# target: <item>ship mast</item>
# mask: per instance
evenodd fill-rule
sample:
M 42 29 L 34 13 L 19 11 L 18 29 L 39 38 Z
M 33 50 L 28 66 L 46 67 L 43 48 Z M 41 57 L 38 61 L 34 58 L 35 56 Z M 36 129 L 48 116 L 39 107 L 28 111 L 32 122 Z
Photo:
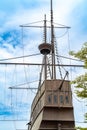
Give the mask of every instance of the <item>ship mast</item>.
M 46 16 L 45 14 L 44 25 L 44 42 L 46 45 L 47 41 L 47 34 L 46 21 Z M 45 74 L 45 81 L 47 78 L 47 71 L 46 58 L 46 54 L 44 55 L 45 63 L 45 72 L 44 70 Z
M 41 43 L 38 48 L 39 48 L 40 52 L 40 53 L 44 55 L 43 59 L 44 65 L 44 78 L 46 81 L 47 77 L 47 55 L 50 54 L 50 53 L 52 49 L 51 44 L 47 43 L 47 31 L 46 20 L 46 16 L 45 14 L 44 23 L 44 43 Z M 42 67 L 43 67 L 43 66 L 42 65 Z M 41 79 L 41 76 L 40 77 Z
M 55 49 L 54 44 L 54 31 L 53 18 L 53 5 L 52 0 L 51 0 L 50 4 L 51 2 L 51 38 L 52 52 L 52 79 L 56 79 L 56 74 L 55 61 L 55 51 L 54 47 Z
M 54 32 L 53 17 L 53 9 L 52 5 L 53 7 L 52 1 L 53 0 L 50 1 L 51 7 L 51 13 L 50 11 L 51 15 L 51 22 L 50 20 L 51 24 L 50 26 L 51 30 L 51 44 L 47 43 L 47 36 L 46 38 L 47 34 L 46 29 L 47 29 L 46 22 L 46 16 L 45 14 L 44 27 L 44 43 L 40 44 L 39 47 L 40 53 L 44 55 L 44 64 L 45 64 L 44 68 L 44 72 L 45 78 L 44 78 L 46 81 L 47 77 L 47 63 L 46 58 L 48 54 L 51 54 L 51 58 L 52 60 L 51 63 L 52 61 L 51 72 L 52 74 L 51 79 L 56 79 L 56 74 L 55 59 L 55 54 L 54 39 Z

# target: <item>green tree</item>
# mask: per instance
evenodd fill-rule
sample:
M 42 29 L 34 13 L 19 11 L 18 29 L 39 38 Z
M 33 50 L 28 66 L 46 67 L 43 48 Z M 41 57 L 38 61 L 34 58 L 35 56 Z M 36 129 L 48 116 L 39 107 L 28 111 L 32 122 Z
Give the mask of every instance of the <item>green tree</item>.
M 83 73 L 85 74 L 78 76 L 74 81 L 73 79 L 72 84 L 74 84 L 74 85 L 76 89 L 76 91 L 75 91 L 78 97 L 87 99 L 87 72 Z M 84 68 L 87 69 L 87 42 L 85 43 L 84 43 L 81 49 L 77 52 L 72 51 L 71 50 L 70 55 L 74 56 L 74 57 L 79 59 L 79 60 L 83 61 L 84 65 Z M 87 120 L 87 112 L 85 115 L 85 119 Z M 84 130 L 84 129 L 80 129 L 83 130 Z M 87 130 L 87 127 L 86 129 Z
M 87 128 L 85 128 L 77 127 L 76 130 L 87 130 Z

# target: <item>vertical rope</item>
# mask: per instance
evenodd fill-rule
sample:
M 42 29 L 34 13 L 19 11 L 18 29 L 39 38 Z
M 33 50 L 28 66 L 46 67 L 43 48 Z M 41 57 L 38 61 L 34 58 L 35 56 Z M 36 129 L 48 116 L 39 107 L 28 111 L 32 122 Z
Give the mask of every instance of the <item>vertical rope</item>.
M 5 82 L 4 95 L 4 104 L 7 105 L 6 102 L 6 82 L 7 78 L 6 80 L 7 73 L 6 75 L 7 65 L 5 65 Z M 5 119 L 5 114 L 4 116 L 4 121 Z
M 50 64 L 53 64 L 51 63 L 52 60 L 50 59 L 51 57 L 47 57 L 47 62 L 49 65 L 47 66 L 47 72 L 49 72 L 47 73 L 47 77 L 50 76 L 50 79 L 52 79 L 52 75 L 51 75 L 51 69 L 50 69 L 50 66 L 49 66 Z M 48 75 L 48 74 L 50 74 Z
M 70 40 L 69 33 L 69 29 L 67 30 L 68 32 L 68 47 L 69 53 L 71 51 Z M 70 74 L 71 77 L 71 81 L 72 79 L 72 68 L 71 66 L 70 70 L 71 76 Z M 69 54 L 70 62 L 70 66 L 71 64 L 71 56 Z
M 11 112 L 12 110 L 12 104 L 13 106 L 12 99 L 12 88 L 11 91 Z
M 15 64 L 15 72 L 16 76 L 15 74 L 15 80 L 16 84 L 15 87 L 17 84 L 17 66 Z M 16 90 L 16 112 L 17 110 L 17 88 Z M 17 117 L 18 119 L 18 114 Z
M 24 70 L 24 75 L 27 87 L 28 87 L 29 89 L 30 85 L 28 81 L 27 71 L 28 72 L 26 69 L 27 69 L 25 65 L 23 66 Z M 23 39 L 24 35 L 24 31 L 22 26 L 22 40 L 23 52 L 23 64 L 25 62 L 24 55 L 25 55 L 24 52 L 24 40 Z M 22 101 L 23 103 L 23 95 L 25 95 L 25 91 L 22 91 L 21 103 Z M 29 69 L 29 66 L 28 67 Z M 28 90 L 27 91 L 28 93 Z
M 57 61 L 59 65 L 60 63 L 58 53 L 57 45 L 56 41 L 56 37 L 54 42 L 55 44 L 54 43 L 55 47 L 55 50 L 57 58 Z M 61 79 L 63 79 L 62 75 L 61 68 L 62 67 L 58 66 Z

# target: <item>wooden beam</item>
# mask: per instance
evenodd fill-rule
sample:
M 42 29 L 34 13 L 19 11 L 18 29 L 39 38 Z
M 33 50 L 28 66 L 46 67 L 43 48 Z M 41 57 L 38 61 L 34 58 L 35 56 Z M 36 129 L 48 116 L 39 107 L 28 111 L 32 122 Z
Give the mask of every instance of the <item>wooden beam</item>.
M 6 65 L 4 64 L 9 65 L 21 65 L 34 66 L 41 66 L 46 64 L 36 63 L 16 63 L 4 62 L 0 62 L 0 65 Z M 56 64 L 53 66 L 58 66 L 71 67 L 86 67 L 83 65 L 77 65 L 71 64 L 73 65 L 65 64 Z M 47 66 L 52 66 L 52 64 L 47 64 Z

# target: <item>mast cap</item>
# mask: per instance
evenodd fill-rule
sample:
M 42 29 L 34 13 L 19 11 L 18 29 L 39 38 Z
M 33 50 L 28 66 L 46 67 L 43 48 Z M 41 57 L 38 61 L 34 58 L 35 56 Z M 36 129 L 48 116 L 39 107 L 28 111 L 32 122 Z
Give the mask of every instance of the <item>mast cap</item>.
M 47 43 L 43 43 L 41 44 L 40 44 L 38 48 L 39 48 L 41 54 L 46 55 L 50 53 L 51 51 L 51 47 L 52 49 L 51 44 Z

